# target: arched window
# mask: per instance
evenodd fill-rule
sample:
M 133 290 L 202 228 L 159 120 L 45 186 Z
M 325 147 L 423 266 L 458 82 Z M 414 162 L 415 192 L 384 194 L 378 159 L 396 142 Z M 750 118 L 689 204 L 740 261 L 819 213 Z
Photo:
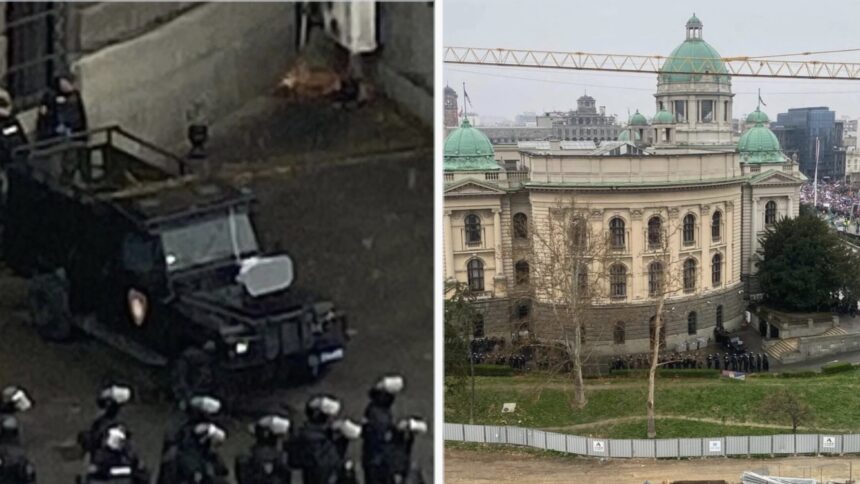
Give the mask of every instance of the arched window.
M 484 265 L 482 261 L 476 258 L 469 261 L 467 265 L 468 283 L 470 290 L 475 291 L 484 291 Z
M 625 324 L 622 320 L 615 323 L 613 331 L 613 340 L 615 344 L 624 344 L 626 339 L 625 328 Z
M 622 249 L 626 246 L 625 227 L 625 221 L 617 217 L 610 220 L 609 224 L 610 234 L 610 241 L 612 249 Z
M 648 275 L 648 287 L 650 296 L 657 296 L 662 291 L 663 277 L 663 264 L 657 260 L 649 264 Z
M 689 214 L 684 217 L 683 224 L 683 243 L 686 245 L 691 245 L 695 243 L 695 235 L 696 219 L 693 214 Z
M 685 292 L 693 292 L 696 288 L 696 263 L 695 259 L 690 258 L 684 262 L 683 271 L 683 283 Z
M 765 210 L 765 225 L 771 225 L 777 222 L 777 207 L 775 201 L 770 201 L 766 203 Z
M 588 290 L 588 268 L 586 264 L 582 263 L 578 265 L 578 270 L 576 270 L 574 275 L 577 286 L 578 291 L 580 296 L 583 296 Z
M 712 286 L 716 287 L 720 286 L 721 282 L 722 256 L 722 255 L 718 253 L 713 256 L 712 261 Z
M 718 305 L 716 309 L 716 319 L 715 317 L 716 326 L 722 328 L 723 326 L 723 307 L 722 305 Z
M 652 348 L 655 342 L 656 322 L 656 316 L 652 316 L 649 321 L 649 330 L 650 344 Z M 666 321 L 662 320 L 661 324 L 659 345 L 661 349 L 666 347 Z
M 528 236 L 528 225 L 527 216 L 522 213 L 518 213 L 513 216 L 513 227 L 514 237 L 517 239 L 526 239 Z
M 719 241 L 721 238 L 721 234 L 722 214 L 720 211 L 716 211 L 713 215 L 711 221 L 711 233 L 713 241 Z
M 660 249 L 662 242 L 662 220 L 657 216 L 649 218 L 647 235 L 648 239 L 648 245 L 649 249 Z
M 480 217 L 474 214 L 470 214 L 465 217 L 465 227 L 466 243 L 469 245 L 476 245 L 481 243 L 481 224 Z
M 610 296 L 613 298 L 626 298 L 626 293 L 627 271 L 625 266 L 621 264 L 615 264 L 610 267 Z
M 697 332 L 697 314 L 693 311 L 688 314 L 687 322 L 688 328 L 688 335 L 695 335 Z
M 522 300 L 518 301 L 516 308 L 516 314 L 519 320 L 525 319 L 529 316 L 531 307 L 531 302 L 527 298 Z
M 483 314 L 479 313 L 475 316 L 473 323 L 473 338 L 483 338 L 485 333 L 484 332 L 484 318 Z
M 528 262 L 524 260 L 519 260 L 515 265 L 515 281 L 517 285 L 525 285 L 529 283 L 529 266 Z

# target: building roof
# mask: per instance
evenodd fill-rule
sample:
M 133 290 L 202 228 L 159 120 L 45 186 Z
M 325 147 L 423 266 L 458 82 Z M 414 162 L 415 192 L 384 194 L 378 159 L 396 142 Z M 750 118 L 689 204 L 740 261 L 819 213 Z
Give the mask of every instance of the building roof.
M 560 142 L 560 148 L 563 150 L 592 150 L 598 147 L 597 146 L 594 141 L 589 140 L 583 141 L 574 141 L 566 140 Z
M 665 110 L 661 110 L 656 113 L 652 121 L 652 124 L 674 124 L 675 120 L 673 115 L 669 112 Z
M 703 79 L 703 74 L 729 74 L 726 67 L 717 51 L 701 38 L 688 38 L 674 49 L 660 69 L 659 82 L 672 83 L 709 82 L 717 82 L 721 84 L 727 84 L 731 81 L 728 75 L 721 75 L 714 78 Z M 687 28 L 696 27 L 701 29 L 702 23 L 695 15 L 687 22 Z M 692 72 L 701 74 L 689 74 Z
M 473 127 L 465 117 L 459 128 L 453 130 L 448 136 L 444 145 L 444 161 L 443 165 L 445 171 L 492 171 L 501 170 L 494 158 L 494 150 L 488 137 L 481 131 Z
M 539 140 L 535 141 L 517 141 L 517 149 L 528 149 L 547 150 L 551 150 L 551 145 L 550 141 L 544 141 Z
M 631 117 L 628 124 L 632 126 L 647 126 L 648 122 L 644 115 L 640 114 L 637 108 L 637 110 Z

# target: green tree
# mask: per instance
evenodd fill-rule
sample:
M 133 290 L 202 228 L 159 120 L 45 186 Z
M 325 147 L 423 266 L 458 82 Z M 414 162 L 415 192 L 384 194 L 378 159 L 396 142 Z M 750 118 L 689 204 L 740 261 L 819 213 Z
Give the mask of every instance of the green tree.
M 464 391 L 468 380 L 471 380 L 470 405 L 470 423 L 473 423 L 474 399 L 474 362 L 470 349 L 470 339 L 478 313 L 473 304 L 473 297 L 468 285 L 458 282 L 447 282 L 445 287 L 446 297 L 444 305 L 444 358 L 445 392 L 449 395 Z
M 860 299 L 860 277 L 857 270 L 860 265 L 860 256 L 844 243 L 836 232 L 830 230 L 826 223 L 813 214 L 802 214 L 794 219 L 783 218 L 770 227 L 760 239 L 761 247 L 759 252 L 763 260 L 757 262 L 759 281 L 769 303 L 788 310 L 799 311 L 817 311 L 829 309 L 841 303 L 850 306 Z

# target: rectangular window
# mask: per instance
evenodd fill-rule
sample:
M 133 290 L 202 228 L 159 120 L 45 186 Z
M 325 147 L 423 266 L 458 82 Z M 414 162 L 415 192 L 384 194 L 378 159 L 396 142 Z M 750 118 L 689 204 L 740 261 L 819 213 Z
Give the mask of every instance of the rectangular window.
M 677 122 L 686 122 L 687 117 L 686 108 L 686 101 L 681 100 L 677 100 L 673 102 L 674 106 L 674 110 L 675 118 Z
M 705 100 L 700 102 L 699 118 L 699 122 L 704 123 L 710 123 L 714 121 L 714 101 L 710 100 Z
M 723 114 L 723 118 L 724 122 L 728 122 L 729 118 L 729 112 L 728 114 L 729 108 L 729 103 L 728 101 L 724 101 Z
M 659 109 L 661 112 L 664 108 L 664 104 L 661 100 L 659 103 Z

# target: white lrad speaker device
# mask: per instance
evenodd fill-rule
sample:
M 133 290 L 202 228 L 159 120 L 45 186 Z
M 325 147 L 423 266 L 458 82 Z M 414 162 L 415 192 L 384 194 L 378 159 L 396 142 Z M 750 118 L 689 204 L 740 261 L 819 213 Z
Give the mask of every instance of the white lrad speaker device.
M 322 9 L 325 31 L 340 45 L 353 54 L 360 54 L 372 52 L 377 49 L 377 31 L 376 18 L 377 6 L 376 2 L 364 1 L 360 2 L 327 2 L 323 4 Z

